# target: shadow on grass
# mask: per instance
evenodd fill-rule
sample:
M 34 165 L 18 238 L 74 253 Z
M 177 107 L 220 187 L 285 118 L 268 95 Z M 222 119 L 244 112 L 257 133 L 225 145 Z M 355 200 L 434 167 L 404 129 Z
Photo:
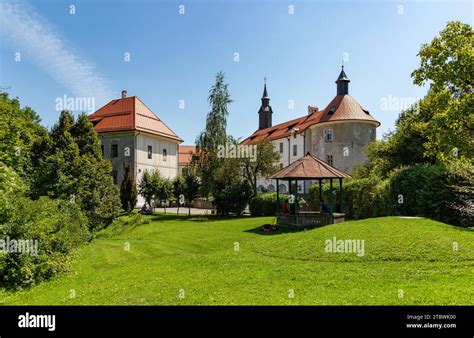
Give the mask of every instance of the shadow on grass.
M 157 213 L 153 215 L 144 216 L 152 221 L 179 221 L 202 222 L 211 222 L 227 220 L 248 219 L 250 216 L 228 216 L 206 215 L 190 215 L 167 213 Z
M 264 231 L 263 229 L 263 225 L 252 229 L 246 230 L 243 232 L 254 233 L 260 235 L 268 236 L 285 234 L 288 233 L 292 233 L 304 231 L 306 230 L 304 228 L 287 226 L 279 226 L 276 230 L 270 231 Z

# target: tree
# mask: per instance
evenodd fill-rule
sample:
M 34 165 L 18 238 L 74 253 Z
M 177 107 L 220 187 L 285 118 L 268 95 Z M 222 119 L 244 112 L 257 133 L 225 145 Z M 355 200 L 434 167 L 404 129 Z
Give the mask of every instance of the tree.
M 140 180 L 139 185 L 139 192 L 143 197 L 150 208 L 152 208 L 152 201 L 154 198 L 155 194 L 157 190 L 157 183 L 158 183 L 155 176 L 153 172 L 149 172 L 148 170 L 145 170 Z
M 36 140 L 46 134 L 47 130 L 40 125 L 40 118 L 31 108 L 27 107 L 21 108 L 20 103 L 18 99 L 10 99 L 8 93 L 0 91 L 0 161 L 14 170 L 18 174 L 27 179 L 30 162 L 31 147 Z
M 78 146 L 80 155 L 89 154 L 97 158 L 98 159 L 102 158 L 102 152 L 100 146 L 100 142 L 96 132 L 93 128 L 93 124 L 89 121 L 86 113 L 81 113 L 75 123 L 71 128 L 71 134 Z
M 226 215 L 233 214 L 240 215 L 244 210 L 252 196 L 252 189 L 248 181 L 242 177 L 241 171 L 239 165 L 239 159 L 231 158 L 224 159 L 222 164 L 214 173 L 214 183 L 212 191 L 213 198 L 213 205 L 216 207 L 217 215 Z
M 280 155 L 274 148 L 273 144 L 267 140 L 253 145 L 249 145 L 255 152 L 255 157 L 245 157 L 240 160 L 244 178 L 251 184 L 253 195 L 257 195 L 257 179 L 260 177 L 267 177 L 276 172 L 278 167 L 276 166 L 275 162 L 279 160 Z
M 422 65 L 412 73 L 414 83 L 418 85 L 429 83 L 430 87 L 428 94 L 422 101 L 422 107 L 431 113 L 431 118 L 419 124 L 419 128 L 426 136 L 427 140 L 424 144 L 425 153 L 446 164 L 454 170 L 461 169 L 458 173 L 473 180 L 470 172 L 474 166 L 474 148 L 472 144 L 472 134 L 474 122 L 474 115 L 471 110 L 474 105 L 473 79 L 474 67 L 474 31 L 469 24 L 458 22 L 449 22 L 445 28 L 440 32 L 439 37 L 434 38 L 430 44 L 424 44 L 419 53 Z
M 177 214 L 179 214 L 179 212 L 181 196 L 182 195 L 184 196 L 185 189 L 186 187 L 186 183 L 183 177 L 184 176 L 176 176 L 176 177 L 173 181 L 173 193 L 175 198 L 177 202 Z
M 189 169 L 184 177 L 185 184 L 184 195 L 188 203 L 188 215 L 192 215 L 190 210 L 192 201 L 198 196 L 200 188 L 200 182 L 198 178 L 194 173 L 194 172 L 190 170 Z
M 72 114 L 64 110 L 60 115 L 59 119 L 48 134 L 36 141 L 32 147 L 31 156 L 31 162 L 32 168 L 31 173 L 30 196 L 36 199 L 43 196 L 69 200 L 78 204 L 88 217 L 90 230 L 95 230 L 110 223 L 118 214 L 120 210 L 119 190 L 113 182 L 111 175 L 112 167 L 110 162 L 102 159 L 98 136 L 91 123 L 87 121 L 83 113 L 76 123 Z
M 367 148 L 368 162 L 356 171 L 364 177 L 368 171 L 385 178 L 396 168 L 418 164 L 433 164 L 440 162 L 446 165 L 453 172 L 467 179 L 472 182 L 472 168 L 474 168 L 474 147 L 472 147 L 472 132 L 474 123 L 472 111 L 474 104 L 474 99 L 472 73 L 474 72 L 474 34 L 471 26 L 458 22 L 450 22 L 430 44 L 424 44 L 419 53 L 421 61 L 420 67 L 412 73 L 413 82 L 418 85 L 429 83 L 429 90 L 426 96 L 413 106 L 401 113 L 396 123 L 396 130 L 386 136 L 384 140 L 371 143 Z
M 225 145 L 227 138 L 226 130 L 228 113 L 228 105 L 232 102 L 228 90 L 228 86 L 224 80 L 224 72 L 219 72 L 216 76 L 216 80 L 210 91 L 208 101 L 211 107 L 211 111 L 207 115 L 205 130 L 199 135 L 196 141 L 198 156 L 194 157 L 199 175 L 202 181 L 202 195 L 208 196 L 213 187 L 213 173 L 219 165 L 221 161 L 217 155 L 218 145 Z
M 164 212 L 166 213 L 166 205 L 169 200 L 173 195 L 173 183 L 170 179 L 164 178 L 160 178 L 162 179 L 159 179 L 158 191 L 156 193 L 156 197 L 159 198 L 159 199 L 162 204 L 164 208 Z
M 135 180 L 129 166 L 125 166 L 125 176 L 122 182 L 120 192 L 120 196 L 122 207 L 126 212 L 131 212 L 137 203 L 137 199 L 138 193 Z

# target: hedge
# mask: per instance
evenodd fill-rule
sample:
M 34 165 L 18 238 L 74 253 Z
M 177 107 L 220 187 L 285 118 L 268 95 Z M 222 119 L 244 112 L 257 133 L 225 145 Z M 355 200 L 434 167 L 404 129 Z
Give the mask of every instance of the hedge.
M 451 224 L 466 227 L 474 226 L 473 221 L 474 217 L 473 213 L 474 197 L 472 185 L 461 178 L 449 172 L 444 166 L 424 164 L 401 168 L 395 171 L 385 180 L 375 177 L 345 180 L 343 182 L 343 211 L 346 215 L 346 219 L 362 219 L 372 217 L 379 217 L 391 215 L 420 216 L 429 218 Z M 311 210 L 319 210 L 319 184 L 310 187 L 309 194 L 309 202 Z M 338 210 L 339 204 L 339 192 L 338 185 L 334 183 L 333 192 L 334 210 Z M 322 196 L 326 204 L 329 200 L 329 183 L 323 183 L 322 188 Z
M 271 193 L 266 193 L 257 195 L 252 198 L 249 203 L 249 209 L 252 216 L 275 216 L 276 212 L 276 193 L 275 192 Z M 280 208 L 284 201 L 289 196 L 285 194 L 279 194 L 280 200 Z

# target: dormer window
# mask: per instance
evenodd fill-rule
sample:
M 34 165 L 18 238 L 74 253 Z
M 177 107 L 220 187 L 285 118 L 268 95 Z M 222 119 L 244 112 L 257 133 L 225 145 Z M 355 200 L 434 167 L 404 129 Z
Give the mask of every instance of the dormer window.
M 328 112 L 329 116 L 330 115 L 334 114 L 337 108 L 338 107 L 334 106 L 333 107 L 332 106 Z
M 370 112 L 368 110 L 362 109 L 367 115 L 370 115 Z

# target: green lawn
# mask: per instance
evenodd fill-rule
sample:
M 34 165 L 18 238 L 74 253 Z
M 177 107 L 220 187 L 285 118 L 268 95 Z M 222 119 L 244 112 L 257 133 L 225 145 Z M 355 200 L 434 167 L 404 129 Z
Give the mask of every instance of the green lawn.
M 259 231 L 260 226 L 273 220 L 269 217 L 249 218 L 211 219 L 169 215 L 149 216 L 150 224 L 131 225 L 127 218 L 121 218 L 107 230 L 103 231 L 93 243 L 84 247 L 75 261 L 73 272 L 25 291 L 11 293 L 0 290 L 0 303 L 11 304 L 107 305 L 198 304 L 312 304 L 318 305 L 362 304 L 474 304 L 474 231 L 461 229 L 426 219 L 404 219 L 392 217 L 353 221 L 306 231 L 267 234 Z M 335 237 L 339 239 L 359 239 L 365 241 L 365 256 L 359 257 L 353 253 L 325 253 L 325 240 Z M 458 250 L 453 250 L 453 242 L 458 242 Z M 76 298 L 70 298 L 72 289 Z M 128 242 L 131 250 L 125 250 Z M 236 251 L 237 242 L 240 250 Z

